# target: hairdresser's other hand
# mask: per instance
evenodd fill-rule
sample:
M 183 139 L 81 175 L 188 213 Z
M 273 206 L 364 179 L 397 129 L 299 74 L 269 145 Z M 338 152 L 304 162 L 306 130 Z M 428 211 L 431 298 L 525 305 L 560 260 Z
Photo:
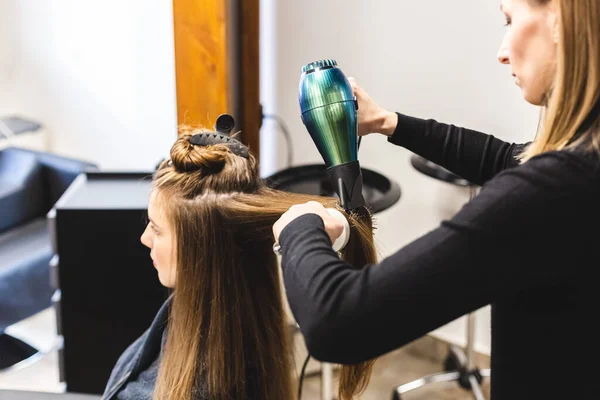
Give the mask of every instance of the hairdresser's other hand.
M 398 122 L 398 117 L 396 113 L 387 111 L 374 101 L 364 89 L 359 86 L 355 78 L 349 77 L 348 79 L 358 102 L 358 133 L 360 137 L 372 133 L 380 133 L 390 137 L 393 134 Z
M 344 226 L 339 220 L 331 216 L 323 205 L 314 201 L 310 201 L 306 203 L 293 205 L 277 220 L 273 226 L 273 233 L 277 242 L 280 234 L 286 226 L 301 215 L 312 213 L 319 215 L 322 219 L 324 223 L 325 229 L 332 243 L 343 233 Z

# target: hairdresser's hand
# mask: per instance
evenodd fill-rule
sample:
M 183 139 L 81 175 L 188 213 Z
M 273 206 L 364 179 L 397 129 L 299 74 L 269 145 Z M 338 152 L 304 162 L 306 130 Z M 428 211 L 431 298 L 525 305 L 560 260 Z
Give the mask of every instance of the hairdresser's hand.
M 387 111 L 372 99 L 367 92 L 358 85 L 357 81 L 352 77 L 348 78 L 358 102 L 358 133 L 360 137 L 372 133 L 380 133 L 390 137 L 393 134 L 398 122 L 398 117 L 396 113 Z
M 328 234 L 332 244 L 343 233 L 344 225 L 338 220 L 330 215 L 322 204 L 314 201 L 310 201 L 306 203 L 293 205 L 277 220 L 273 226 L 273 233 L 277 242 L 279 239 L 279 235 L 286 226 L 295 219 L 304 214 L 313 213 L 319 215 L 323 220 L 325 229 Z

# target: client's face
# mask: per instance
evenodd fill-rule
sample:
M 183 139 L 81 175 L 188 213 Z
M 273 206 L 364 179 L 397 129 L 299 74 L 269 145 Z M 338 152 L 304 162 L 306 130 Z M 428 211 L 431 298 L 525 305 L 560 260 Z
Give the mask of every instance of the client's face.
M 162 285 L 171 288 L 175 288 L 176 276 L 176 258 L 174 242 L 174 236 L 170 225 L 164 212 L 164 208 L 161 203 L 160 197 L 157 197 L 155 193 L 151 194 L 148 209 L 149 222 L 141 238 L 141 242 L 150 249 L 150 255 L 153 261 L 154 266 L 157 270 L 159 279 Z

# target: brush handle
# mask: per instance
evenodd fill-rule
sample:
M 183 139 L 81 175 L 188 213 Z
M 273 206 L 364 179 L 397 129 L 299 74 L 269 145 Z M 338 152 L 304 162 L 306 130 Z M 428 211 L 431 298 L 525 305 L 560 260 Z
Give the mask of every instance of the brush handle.
M 340 221 L 343 225 L 343 231 L 341 235 L 337 238 L 333 244 L 333 249 L 337 252 L 341 251 L 347 244 L 349 240 L 350 234 L 350 227 L 349 223 L 343 214 L 339 210 L 332 208 L 326 208 L 329 214 Z

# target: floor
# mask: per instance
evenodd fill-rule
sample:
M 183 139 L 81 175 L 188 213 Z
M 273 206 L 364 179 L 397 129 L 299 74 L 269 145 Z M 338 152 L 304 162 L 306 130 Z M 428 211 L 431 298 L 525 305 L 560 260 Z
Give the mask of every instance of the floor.
M 54 392 L 64 392 L 64 386 L 59 382 L 57 353 L 53 349 L 56 343 L 54 311 L 48 309 L 10 328 L 9 334 L 29 340 L 47 353 L 42 359 L 31 365 L 19 370 L 0 373 L 0 388 Z M 394 388 L 401 384 L 409 382 L 425 375 L 443 371 L 441 362 L 421 355 L 414 349 L 424 345 L 432 347 L 425 337 L 421 343 L 416 343 L 381 357 L 375 365 L 369 388 L 358 398 L 362 400 L 390 399 Z M 408 393 L 402 396 L 402 400 L 453 400 L 474 399 L 473 395 L 459 387 L 455 382 L 432 385 Z M 307 368 L 307 375 L 303 387 L 302 400 L 320 400 L 320 387 L 319 364 L 311 360 Z M 296 354 L 298 370 L 304 359 L 303 344 L 298 337 Z M 483 387 L 485 395 L 489 400 L 489 384 L 485 379 Z
M 383 399 L 388 400 L 392 398 L 392 391 L 399 385 L 412 381 L 428 374 L 442 372 L 442 366 L 415 356 L 404 350 L 398 350 L 381 358 L 375 365 L 372 377 L 368 388 L 359 398 L 363 400 L 378 400 Z M 475 399 L 471 393 L 461 388 L 454 382 L 426 386 L 403 395 L 402 400 L 460 400 Z M 307 399 L 316 400 L 320 399 L 320 383 L 319 376 L 308 378 L 303 388 L 302 400 Z M 486 398 L 489 399 L 489 383 L 484 379 L 483 392 Z
M 438 341 L 430 337 L 425 337 L 403 348 L 390 353 L 377 360 L 368 388 L 358 399 L 363 400 L 390 400 L 394 389 L 400 385 L 411 382 L 427 375 L 443 372 L 443 361 L 447 352 L 447 345 L 440 345 Z M 455 382 L 449 382 L 428 385 L 416 390 L 411 391 L 402 395 L 401 400 L 471 400 L 475 398 L 471 392 L 463 389 Z M 305 381 L 302 392 L 302 400 L 320 400 L 321 384 L 319 374 L 320 364 L 310 361 L 307 367 L 307 372 L 311 374 Z M 306 354 L 299 338 L 296 348 L 297 369 L 299 372 Z M 489 357 L 478 355 L 478 365 L 482 368 L 489 368 Z M 489 378 L 484 378 L 482 389 L 485 398 L 489 400 Z
M 56 322 L 54 310 L 50 308 L 8 328 L 7 333 L 20 338 L 40 349 L 45 354 L 40 360 L 19 370 L 0 372 L 0 389 L 13 389 L 39 391 L 54 392 L 60 392 L 64 391 L 63 385 L 59 382 L 58 363 L 58 357 L 57 352 L 53 349 L 56 345 Z

